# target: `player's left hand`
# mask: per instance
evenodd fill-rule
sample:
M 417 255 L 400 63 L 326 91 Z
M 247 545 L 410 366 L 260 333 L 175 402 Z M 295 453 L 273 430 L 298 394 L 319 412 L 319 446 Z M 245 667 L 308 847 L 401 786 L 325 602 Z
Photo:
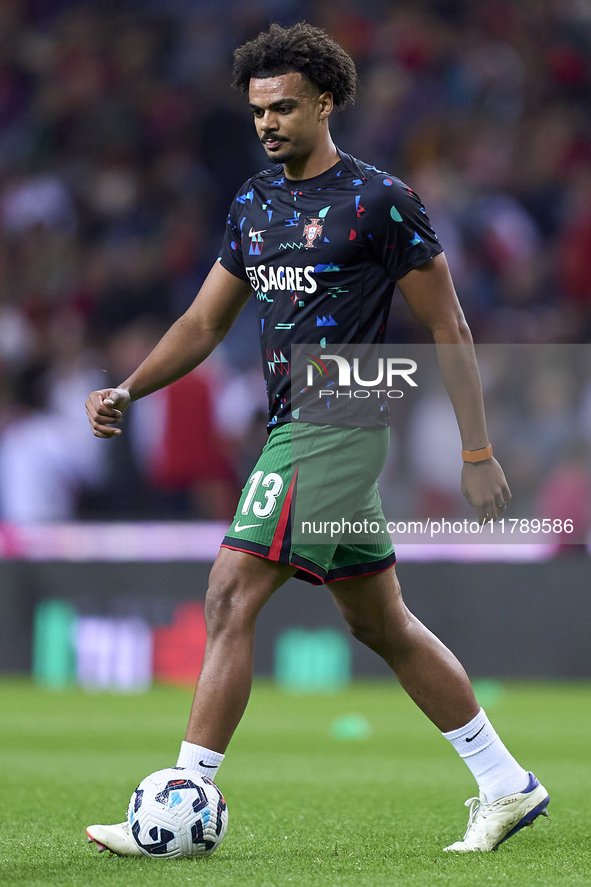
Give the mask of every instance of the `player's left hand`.
M 494 457 L 482 462 L 473 463 L 465 462 L 463 466 L 461 490 L 470 505 L 475 508 L 480 525 L 490 521 L 494 521 L 503 516 L 507 504 L 512 497 L 503 470 Z

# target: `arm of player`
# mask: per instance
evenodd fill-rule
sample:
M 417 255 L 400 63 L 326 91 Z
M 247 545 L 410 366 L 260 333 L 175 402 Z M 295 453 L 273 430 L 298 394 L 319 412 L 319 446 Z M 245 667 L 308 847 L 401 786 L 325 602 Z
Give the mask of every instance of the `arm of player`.
M 123 413 L 130 403 L 175 381 L 192 370 L 208 356 L 227 333 L 251 295 L 250 285 L 227 271 L 220 263 L 215 263 L 190 308 L 169 329 L 146 359 L 131 376 L 117 387 L 92 392 L 85 404 L 93 432 L 97 437 L 108 438 L 121 434 L 121 429 L 113 427 L 122 420 Z
M 486 447 L 489 442 L 487 432 L 481 383 L 471 334 L 459 303 L 444 254 L 440 254 L 427 263 L 411 271 L 398 281 L 399 288 L 416 317 L 431 331 L 435 342 L 442 376 L 457 418 L 463 449 L 474 450 Z M 480 522 L 497 519 L 498 513 L 512 497 L 501 467 L 495 458 L 476 463 L 464 463 L 462 471 L 462 492 L 470 504 L 475 508 Z

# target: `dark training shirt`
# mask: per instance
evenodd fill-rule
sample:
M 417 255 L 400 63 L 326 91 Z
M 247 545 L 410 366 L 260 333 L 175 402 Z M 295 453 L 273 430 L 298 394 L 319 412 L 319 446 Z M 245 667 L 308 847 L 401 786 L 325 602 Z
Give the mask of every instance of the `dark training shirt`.
M 256 174 L 245 183 L 232 204 L 219 262 L 234 276 L 250 281 L 257 304 L 262 360 L 269 401 L 269 428 L 292 420 L 290 360 L 292 343 L 317 343 L 318 353 L 332 345 L 353 343 L 382 344 L 395 281 L 443 251 L 418 196 L 400 180 L 339 151 L 340 161 L 319 176 L 299 181 L 285 179 L 282 165 Z M 323 425 L 322 406 L 310 401 L 293 416 Z M 373 424 L 388 424 L 388 407 L 375 401 Z

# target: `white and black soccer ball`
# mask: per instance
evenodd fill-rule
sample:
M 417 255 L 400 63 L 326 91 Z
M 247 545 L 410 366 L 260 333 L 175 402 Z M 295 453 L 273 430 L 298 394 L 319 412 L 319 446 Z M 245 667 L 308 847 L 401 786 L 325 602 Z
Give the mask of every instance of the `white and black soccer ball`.
M 221 792 L 212 780 L 194 770 L 174 767 L 154 772 L 143 780 L 132 795 L 128 809 L 128 821 L 131 834 L 141 852 L 146 856 L 157 858 L 204 857 L 211 855 L 221 843 L 226 832 L 228 821 L 227 805 Z

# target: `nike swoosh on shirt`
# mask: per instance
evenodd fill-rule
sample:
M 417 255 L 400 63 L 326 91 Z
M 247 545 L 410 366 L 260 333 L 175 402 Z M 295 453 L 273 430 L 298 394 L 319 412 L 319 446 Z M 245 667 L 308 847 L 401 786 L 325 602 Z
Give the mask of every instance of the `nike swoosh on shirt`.
M 262 526 L 262 524 L 246 525 L 240 526 L 240 522 L 237 522 L 234 528 L 235 532 L 241 532 L 241 531 L 246 529 L 251 528 Z

